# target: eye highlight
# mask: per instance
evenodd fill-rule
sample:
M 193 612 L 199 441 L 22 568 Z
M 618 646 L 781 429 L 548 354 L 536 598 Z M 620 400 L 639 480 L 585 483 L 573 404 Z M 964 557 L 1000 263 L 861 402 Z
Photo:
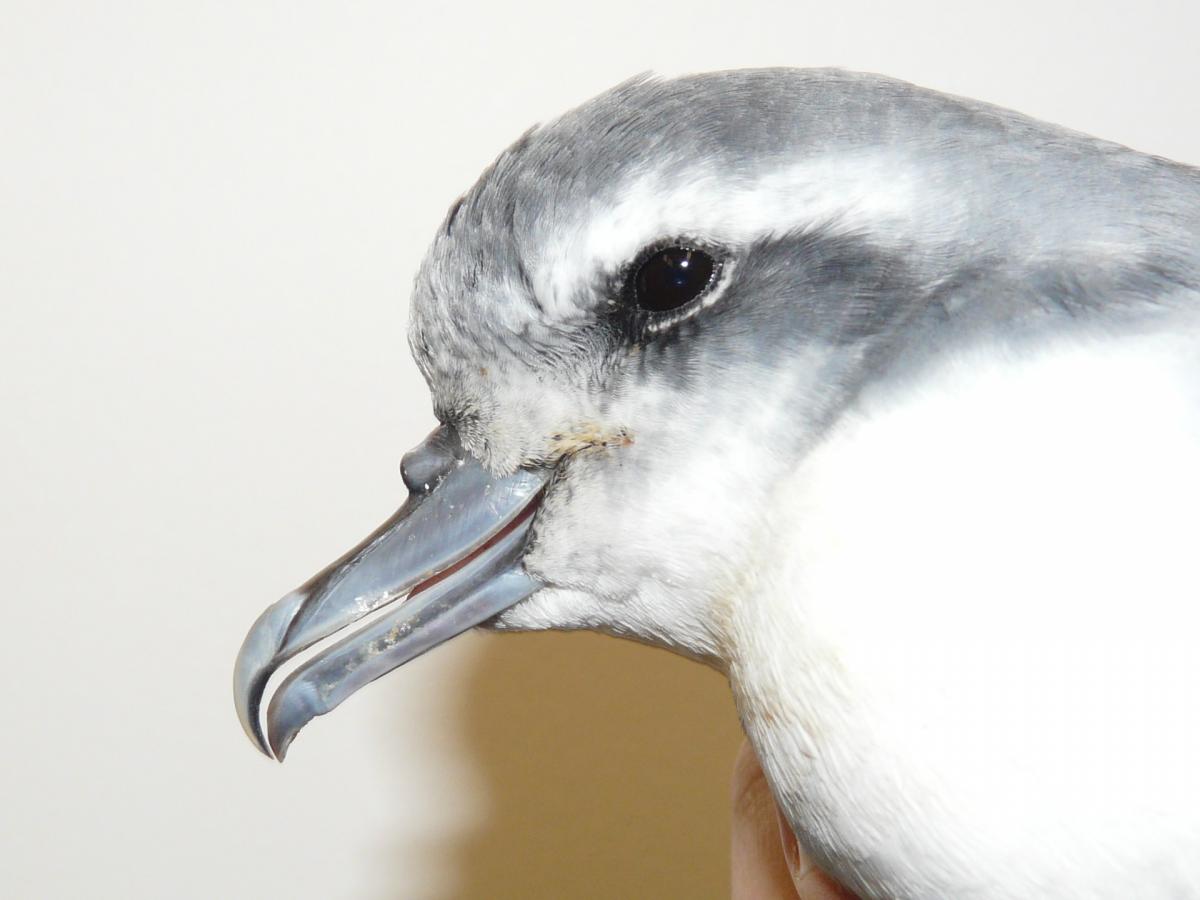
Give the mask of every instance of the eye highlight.
M 712 286 L 719 268 L 718 262 L 709 254 L 697 248 L 684 246 L 671 246 L 656 251 L 642 261 L 633 273 L 627 288 L 628 294 L 639 308 L 651 312 L 663 312 L 676 309 L 690 302 L 701 295 Z

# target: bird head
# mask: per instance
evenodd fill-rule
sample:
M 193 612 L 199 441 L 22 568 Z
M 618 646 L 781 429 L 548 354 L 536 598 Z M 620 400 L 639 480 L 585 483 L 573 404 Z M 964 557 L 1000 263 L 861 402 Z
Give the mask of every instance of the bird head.
M 729 627 L 731 610 L 763 574 L 776 486 L 882 373 L 920 369 L 948 332 L 1019 314 L 997 287 L 1007 280 L 1054 277 L 1040 260 L 1067 259 L 1104 239 L 1109 220 L 1086 208 L 1088 193 L 1074 191 L 1070 144 L 1014 115 L 878 77 L 826 71 L 761 70 L 628 82 L 518 140 L 449 211 L 416 277 L 409 340 L 442 425 L 402 463 L 410 500 L 392 519 L 331 567 L 266 611 L 251 630 L 237 662 L 235 693 L 243 726 L 260 748 L 281 758 L 298 730 L 363 685 L 470 626 L 504 629 L 590 628 L 663 646 L 724 669 L 739 649 Z M 993 294 L 985 312 L 953 307 L 985 280 Z M 298 658 L 263 710 L 267 681 Z M 1056 205 L 1079 213 L 1049 220 L 1040 211 Z

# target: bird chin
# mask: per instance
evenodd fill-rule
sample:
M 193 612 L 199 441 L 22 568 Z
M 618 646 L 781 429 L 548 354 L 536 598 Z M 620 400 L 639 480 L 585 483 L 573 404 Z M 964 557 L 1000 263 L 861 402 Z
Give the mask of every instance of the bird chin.
M 692 644 L 666 639 L 665 629 L 634 620 L 628 614 L 628 605 L 581 589 L 547 584 L 552 580 L 543 576 L 544 585 L 528 597 L 501 612 L 481 625 L 486 630 L 505 632 L 519 632 L 552 630 L 563 631 L 587 630 L 631 641 L 658 649 L 665 649 L 728 676 L 730 662 L 714 643 L 699 640 Z
M 245 732 L 263 753 L 282 761 L 293 738 L 313 718 L 330 711 L 358 689 L 439 644 L 493 617 L 536 591 L 542 585 L 526 572 L 522 562 L 535 516 L 553 470 L 525 469 L 496 478 L 464 450 L 456 435 L 442 427 L 405 458 L 411 493 L 406 503 L 366 539 L 302 586 L 265 610 L 247 634 L 234 669 L 235 704 Z

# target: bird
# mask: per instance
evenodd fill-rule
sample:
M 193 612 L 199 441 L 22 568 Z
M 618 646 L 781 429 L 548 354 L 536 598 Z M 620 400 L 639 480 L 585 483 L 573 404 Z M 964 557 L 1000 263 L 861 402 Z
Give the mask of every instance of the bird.
M 372 680 L 468 628 L 593 630 L 671 650 L 723 672 L 779 808 L 814 862 L 862 898 L 1200 898 L 1200 575 L 1196 547 L 1200 473 L 1200 170 L 993 106 L 878 75 L 839 70 L 773 68 L 634 78 L 522 135 L 447 212 L 414 279 L 408 344 L 429 387 L 438 428 L 401 463 L 409 498 L 394 516 L 336 563 L 261 614 L 235 663 L 235 706 L 251 741 L 281 761 L 298 730 Z

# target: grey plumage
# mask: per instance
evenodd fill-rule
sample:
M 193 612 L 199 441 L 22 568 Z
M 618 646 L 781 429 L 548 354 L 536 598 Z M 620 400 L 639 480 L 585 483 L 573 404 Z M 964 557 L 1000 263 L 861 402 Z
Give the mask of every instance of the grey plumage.
M 475 381 L 461 361 L 475 357 L 600 383 L 640 339 L 637 325 L 610 311 L 625 271 L 600 271 L 577 290 L 570 320 L 548 315 L 529 278 L 549 235 L 579 228 L 593 210 L 614 203 L 633 180 L 653 176 L 668 191 L 701 171 L 719 171 L 724 189 L 751 182 L 769 167 L 807 158 L 854 159 L 866 152 L 887 154 L 898 178 L 915 169 L 935 189 L 910 229 L 886 238 L 845 229 L 836 217 L 764 236 L 745 246 L 722 248 L 737 257 L 740 271 L 719 311 L 653 344 L 647 354 L 665 356 L 660 368 L 678 378 L 703 368 L 687 358 L 699 354 L 787 358 L 794 341 L 859 345 L 860 351 L 838 379 L 850 387 L 893 363 L 893 355 L 923 356 L 1000 327 L 1024 334 L 1100 321 L 1096 317 L 1154 315 L 1193 306 L 1200 277 L 1200 172 L 980 102 L 951 97 L 884 77 L 831 70 L 770 69 L 720 72 L 668 80 L 640 76 L 545 126 L 531 130 L 502 155 L 450 212 L 415 283 L 410 342 L 443 418 L 467 422 L 467 436 L 490 403 L 465 389 Z M 715 332 L 704 343 L 689 339 L 696 328 Z

